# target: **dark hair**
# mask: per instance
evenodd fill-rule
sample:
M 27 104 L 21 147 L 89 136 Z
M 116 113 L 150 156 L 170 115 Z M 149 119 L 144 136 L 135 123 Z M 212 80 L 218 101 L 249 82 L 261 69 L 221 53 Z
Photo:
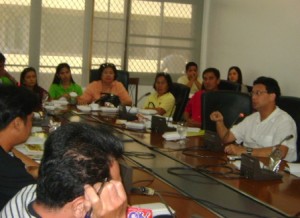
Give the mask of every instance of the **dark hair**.
M 114 74 L 114 80 L 118 79 L 117 78 L 117 70 L 115 65 L 111 63 L 104 63 L 100 65 L 99 70 L 99 78 L 102 79 L 102 75 L 103 71 L 107 68 L 111 68 L 113 70 Z
M 4 55 L 2 55 L 4 54 L 0 52 L 0 62 L 1 62 L 5 63 L 6 59 Z
M 23 118 L 22 119 L 26 122 L 27 120 L 27 116 L 32 113 L 34 109 L 38 106 L 38 100 L 36 95 L 31 91 L 24 87 L 10 86 L 0 86 L 0 130 L 1 130 L 7 127 L 11 121 L 17 117 Z
M 52 84 L 60 84 L 61 80 L 59 76 L 60 71 L 64 68 L 66 68 L 71 72 L 71 69 L 68 63 L 60 63 L 56 68 L 56 74 L 55 72 L 54 78 Z M 71 75 L 71 83 L 75 83 L 74 79 L 73 81 L 72 73 Z
M 276 102 L 281 95 L 281 91 L 278 83 L 275 79 L 268 77 L 260 76 L 262 77 L 258 77 L 253 83 L 253 85 L 261 84 L 265 86 L 268 93 L 275 93 L 276 97 Z
M 21 72 L 20 77 L 20 84 L 23 86 L 25 86 L 25 77 L 27 73 L 32 71 L 37 75 L 35 68 L 31 67 L 28 67 L 26 68 Z M 36 88 L 38 86 L 37 82 L 34 88 Z
M 220 73 L 218 69 L 214 68 L 208 68 L 204 70 L 202 74 L 202 77 L 203 79 L 205 74 L 210 72 L 214 74 L 218 80 L 219 78 L 220 80 Z
M 41 162 L 37 184 L 37 203 L 41 203 L 50 208 L 61 208 L 67 203 L 84 194 L 84 185 L 88 184 L 92 185 L 110 178 L 110 167 L 112 159 L 121 157 L 123 153 L 123 146 L 120 140 L 112 134 L 112 130 L 102 126 L 95 127 L 88 124 L 78 123 L 70 123 L 60 127 L 55 131 L 50 134 L 45 143 L 45 147 L 43 156 Z
M 238 74 L 238 78 L 237 83 L 242 84 L 243 82 L 242 73 L 240 68 L 236 66 L 233 66 L 229 68 L 227 76 L 227 80 L 229 80 L 229 73 L 233 68 Z
M 198 65 L 194 62 L 188 62 L 185 67 L 185 71 L 187 72 L 190 67 L 195 66 L 198 70 Z
M 173 83 L 172 80 L 171 76 L 167 73 L 162 72 L 158 72 L 156 75 L 153 86 L 153 87 L 156 91 L 155 84 L 156 82 L 159 77 L 164 77 L 166 79 L 168 86 L 168 93 L 171 89 L 172 90 Z

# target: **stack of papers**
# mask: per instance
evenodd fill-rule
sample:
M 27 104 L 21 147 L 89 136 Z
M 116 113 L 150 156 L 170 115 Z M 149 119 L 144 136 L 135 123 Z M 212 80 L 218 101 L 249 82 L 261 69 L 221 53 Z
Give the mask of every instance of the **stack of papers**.
M 127 122 L 125 123 L 126 127 L 126 128 L 133 129 L 144 129 L 145 128 L 145 124 L 144 123 L 132 122 Z
M 118 112 L 118 108 L 112 107 L 100 107 L 100 111 L 105 112 L 111 113 L 115 113 Z
M 180 134 L 179 136 L 178 132 L 165 132 L 162 136 L 164 139 L 169 140 L 177 140 L 181 139 Z
M 241 160 L 236 160 L 231 162 L 239 171 L 241 167 Z M 265 164 L 264 166 L 263 162 L 260 161 L 260 167 L 261 169 L 265 167 Z

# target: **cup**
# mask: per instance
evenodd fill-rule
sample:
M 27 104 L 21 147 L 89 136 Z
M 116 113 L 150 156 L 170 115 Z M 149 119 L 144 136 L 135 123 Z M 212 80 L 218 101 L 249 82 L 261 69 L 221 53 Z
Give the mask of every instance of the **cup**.
M 178 122 L 177 125 L 177 131 L 180 137 L 179 144 L 183 144 L 181 145 L 185 144 L 185 141 L 187 133 L 187 124 L 184 122 Z
M 70 95 L 70 99 L 69 103 L 73 105 L 75 105 L 77 102 L 77 96 L 78 96 L 76 92 L 70 92 L 69 95 Z

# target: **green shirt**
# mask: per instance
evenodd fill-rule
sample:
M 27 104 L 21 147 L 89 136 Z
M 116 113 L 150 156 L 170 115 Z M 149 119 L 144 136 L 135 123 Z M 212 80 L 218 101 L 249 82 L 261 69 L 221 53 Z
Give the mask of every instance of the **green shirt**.
M 57 99 L 61 97 L 65 94 L 69 94 L 71 92 L 76 92 L 78 96 L 82 95 L 82 87 L 75 83 L 72 83 L 69 87 L 65 89 L 61 84 L 53 84 L 51 85 L 49 90 L 49 94 L 52 99 Z
M 0 84 L 7 85 L 14 85 L 12 81 L 7 77 L 6 76 L 2 76 L 1 78 L 0 76 Z

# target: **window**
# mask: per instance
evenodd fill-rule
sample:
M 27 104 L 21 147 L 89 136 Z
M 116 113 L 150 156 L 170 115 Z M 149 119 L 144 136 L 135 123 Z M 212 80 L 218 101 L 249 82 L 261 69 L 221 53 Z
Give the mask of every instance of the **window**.
M 119 69 L 123 69 L 141 77 L 140 81 L 143 83 L 143 76 L 162 71 L 173 73 L 183 73 L 186 61 L 196 61 L 200 59 L 200 49 L 202 14 L 203 1 L 198 0 L 94 0 L 94 7 L 86 7 L 93 1 L 77 0 L 45 0 L 41 1 L 27 0 L 0 0 L 1 19 L 0 30 L 5 33 L 0 36 L 0 50 L 7 57 L 6 68 L 18 79 L 23 68 L 31 65 L 39 71 L 39 84 L 48 90 L 52 81 L 56 66 L 63 61 L 70 64 L 75 81 L 84 86 L 87 80 L 82 79 L 90 73 L 84 67 L 84 62 L 90 62 L 89 68 L 98 68 L 102 62 L 114 62 Z M 85 32 L 85 28 L 89 23 L 92 27 L 90 32 Z M 91 44 L 85 42 L 86 38 L 91 38 Z M 84 53 L 90 54 L 87 59 Z

